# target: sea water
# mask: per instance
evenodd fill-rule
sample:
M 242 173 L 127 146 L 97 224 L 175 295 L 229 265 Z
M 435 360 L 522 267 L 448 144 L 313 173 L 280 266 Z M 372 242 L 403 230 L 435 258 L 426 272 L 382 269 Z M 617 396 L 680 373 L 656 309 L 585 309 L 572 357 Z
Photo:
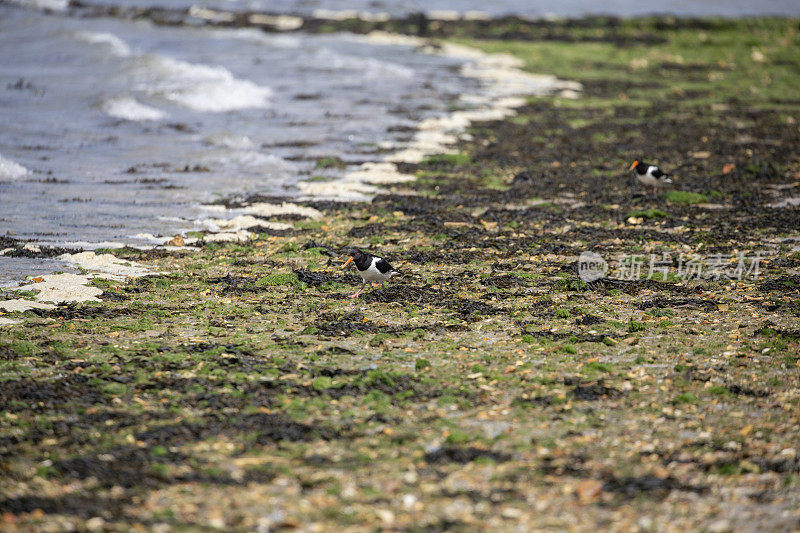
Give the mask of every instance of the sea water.
M 463 92 L 479 90 L 477 81 L 457 75 L 461 60 L 417 53 L 413 47 L 372 45 L 353 35 L 268 34 L 255 29 L 225 29 L 157 26 L 145 21 L 72 18 L 61 14 L 0 4 L 0 201 L 0 234 L 40 243 L 88 248 L 115 243 L 144 244 L 156 236 L 192 230 L 207 216 L 203 205 L 221 197 L 255 192 L 279 196 L 296 196 L 298 181 L 342 171 L 317 167 L 318 158 L 337 157 L 353 165 L 378 158 L 386 147 L 403 141 L 419 120 L 446 113 L 449 104 Z

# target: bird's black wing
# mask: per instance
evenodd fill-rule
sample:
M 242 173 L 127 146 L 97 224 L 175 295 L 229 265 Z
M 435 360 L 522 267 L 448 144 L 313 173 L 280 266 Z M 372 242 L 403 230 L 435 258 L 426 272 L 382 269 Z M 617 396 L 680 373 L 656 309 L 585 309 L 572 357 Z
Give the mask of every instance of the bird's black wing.
M 667 176 L 667 174 L 662 171 L 657 167 L 656 167 L 651 171 L 652 176 L 658 179 Z
M 379 259 L 375 264 L 376 267 L 380 273 L 385 274 L 395 269 L 385 260 L 383 259 Z

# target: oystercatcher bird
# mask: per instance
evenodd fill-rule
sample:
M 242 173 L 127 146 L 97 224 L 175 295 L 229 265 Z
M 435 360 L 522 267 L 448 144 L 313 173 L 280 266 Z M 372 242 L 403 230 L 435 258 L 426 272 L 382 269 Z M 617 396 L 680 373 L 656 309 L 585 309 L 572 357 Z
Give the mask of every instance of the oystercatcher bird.
M 401 274 L 396 270 L 384 259 L 359 250 L 353 250 L 350 256 L 342 268 L 344 268 L 352 262 L 356 265 L 358 271 L 363 280 L 361 288 L 354 294 L 349 297 L 353 298 L 358 297 L 363 290 L 367 282 L 380 282 L 381 284 L 395 275 Z
M 657 194 L 658 187 L 663 185 L 672 183 L 672 181 L 667 174 L 660 170 L 657 166 L 649 164 L 637 159 L 633 161 L 629 169 L 633 171 L 638 181 L 647 187 L 653 187 L 653 194 Z

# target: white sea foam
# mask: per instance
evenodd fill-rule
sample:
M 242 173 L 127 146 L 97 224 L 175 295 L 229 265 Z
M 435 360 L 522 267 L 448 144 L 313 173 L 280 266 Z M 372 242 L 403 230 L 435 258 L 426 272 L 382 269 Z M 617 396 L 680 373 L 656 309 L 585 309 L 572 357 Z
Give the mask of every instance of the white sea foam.
M 247 214 L 252 214 L 258 216 L 266 217 L 288 215 L 297 215 L 314 219 L 322 218 L 322 213 L 316 209 L 311 207 L 302 206 L 292 203 L 284 202 L 280 204 L 258 203 L 253 204 L 241 209 Z
M 411 181 L 416 178 L 412 175 L 404 174 L 400 172 L 395 164 L 388 161 L 381 162 L 365 162 L 356 170 L 350 172 L 340 180 L 322 182 L 316 181 L 302 182 L 298 184 L 298 188 L 307 196 L 317 198 L 327 198 L 348 201 L 361 201 L 368 200 L 379 191 L 375 185 L 396 184 Z
M 362 38 L 373 44 L 416 47 L 426 53 L 456 58 L 464 61 L 461 71 L 462 75 L 480 80 L 483 89 L 480 94 L 462 95 L 460 101 L 471 108 L 466 110 L 456 111 L 445 116 L 427 119 L 419 123 L 413 137 L 398 150 L 386 156 L 383 162 L 364 165 L 359 170 L 348 173 L 342 179 L 324 182 L 300 182 L 297 188 L 310 197 L 330 197 L 347 200 L 365 200 L 377 192 L 375 184 L 384 183 L 401 183 L 411 178 L 399 172 L 396 163 L 419 163 L 429 154 L 452 152 L 459 134 L 473 122 L 484 120 L 499 120 L 515 114 L 515 109 L 525 103 L 524 95 L 546 95 L 558 91 L 575 93 L 582 88 L 578 83 L 560 80 L 553 76 L 531 74 L 523 71 L 524 61 L 507 54 L 488 54 L 474 48 L 446 43 L 438 47 L 432 47 L 427 40 L 417 37 L 378 32 L 373 32 Z M 447 13 L 435 13 L 435 19 L 459 18 L 459 14 Z M 333 67 L 348 68 L 348 64 L 342 59 L 333 57 Z
M 251 24 L 264 25 L 270 26 L 274 29 L 280 31 L 290 31 L 298 29 L 303 26 L 303 19 L 299 17 L 287 15 L 269 15 L 257 13 L 249 15 L 248 19 Z
M 64 11 L 68 6 L 68 0 L 8 0 L 12 3 L 37 9 L 56 11 Z
M 114 55 L 121 57 L 126 57 L 131 55 L 131 48 L 122 39 L 110 33 L 102 32 L 78 31 L 75 35 L 78 40 L 86 43 L 107 45 L 111 50 Z
M 491 15 L 483 11 L 471 10 L 463 14 L 462 18 L 465 20 L 491 20 Z
M 239 109 L 267 107 L 272 92 L 269 88 L 260 86 L 248 80 L 237 79 L 225 67 L 196 64 L 156 55 L 147 55 L 136 58 L 132 72 L 139 88 L 155 96 L 161 97 L 187 108 L 199 111 L 222 112 Z
M 225 212 L 228 210 L 226 206 L 219 204 L 204 204 L 197 206 L 200 208 L 207 211 L 216 212 Z
M 153 244 L 160 245 L 165 244 L 174 238 L 170 236 L 156 236 L 150 233 L 139 233 L 131 236 L 131 237 L 138 240 Z
M 219 11 L 201 7 L 196 5 L 192 5 L 189 10 L 189 15 L 198 18 L 215 22 L 230 22 L 234 20 L 235 16 L 233 13 L 223 11 Z
M 206 242 L 245 242 L 252 238 L 253 234 L 252 232 L 245 230 L 241 230 L 236 232 L 227 232 L 211 233 L 204 236 L 203 239 Z
M 212 157 L 208 159 L 209 163 L 217 164 L 229 170 L 237 169 L 241 171 L 252 173 L 257 173 L 272 178 L 280 176 L 287 177 L 294 172 L 292 164 L 277 156 L 272 154 L 266 154 L 253 150 L 243 150 L 234 152 L 227 152 L 224 156 Z
M 264 88 L 245 80 L 236 80 L 232 78 L 224 80 L 203 82 L 189 88 L 169 92 L 165 95 L 168 99 L 188 108 L 199 111 L 222 112 L 239 109 L 265 107 L 271 93 L 269 89 Z
M 219 219 L 213 218 L 204 220 L 201 223 L 212 231 L 218 232 L 222 229 L 232 232 L 236 232 L 245 229 L 245 230 L 253 227 L 260 226 L 275 230 L 288 230 L 295 227 L 291 224 L 269 221 L 249 215 L 240 215 L 230 219 Z
M 432 10 L 427 14 L 429 18 L 435 20 L 450 21 L 454 21 L 458 20 L 462 17 L 459 11 L 453 10 Z
M 358 11 L 354 10 L 343 10 L 315 9 L 312 13 L 313 17 L 321 19 L 334 20 L 344 20 L 358 17 L 359 15 Z
M 219 132 L 207 136 L 204 140 L 208 144 L 213 146 L 243 150 L 252 149 L 254 145 L 253 141 L 248 136 L 235 134 L 227 132 Z
M 42 303 L 24 299 L 11 299 L 9 300 L 4 300 L 0 301 L 0 310 L 4 310 L 8 312 L 26 311 L 30 309 L 52 309 L 56 306 L 52 304 Z M 5 322 L 6 326 L 15 322 Z M 1 321 L 0 324 L 4 324 Z
M 321 49 L 315 54 L 317 63 L 321 68 L 332 70 L 349 70 L 362 73 L 365 78 L 382 78 L 386 77 L 409 78 L 414 77 L 414 71 L 410 68 L 394 63 L 373 58 L 367 58 L 343 54 L 332 51 L 328 49 Z
M 71 248 L 81 248 L 85 250 L 93 250 L 102 248 L 105 249 L 115 249 L 124 248 L 127 244 L 116 241 L 102 241 L 98 242 L 80 241 L 36 241 L 41 246 L 45 246 Z
M 390 20 L 391 16 L 389 13 L 381 12 L 376 13 L 367 11 L 345 10 L 316 9 L 312 12 L 312 16 L 319 19 L 336 20 L 340 21 L 353 18 L 357 18 L 368 21 L 386 21 Z
M 88 251 L 72 254 L 62 254 L 58 259 L 90 271 L 86 274 L 67 273 L 46 275 L 31 279 L 29 283 L 16 288 L 22 291 L 36 291 L 35 297 L 36 301 L 23 300 L 19 299 L 0 301 L 0 309 L 19 311 L 36 308 L 52 309 L 52 306 L 40 302 L 57 303 L 100 301 L 98 297 L 103 291 L 99 288 L 89 284 L 93 278 L 123 280 L 128 277 L 135 277 L 156 274 L 156 273 L 138 264 L 119 259 L 110 254 L 98 254 Z
M 63 254 L 57 258 L 60 260 L 80 267 L 93 272 L 90 276 L 111 279 L 121 280 L 127 277 L 135 277 L 154 274 L 154 272 L 143 266 L 133 262 L 120 259 L 111 254 L 97 254 L 92 251 L 86 251 L 72 254 Z
M 265 33 L 259 29 L 251 28 L 241 28 L 233 30 L 228 29 L 215 31 L 213 34 L 217 39 L 228 39 L 233 38 L 246 41 L 261 43 L 274 48 L 286 48 L 293 49 L 301 47 L 301 40 L 295 36 L 287 35 Z
M 364 201 L 368 201 L 379 192 L 376 186 L 353 180 L 342 179 L 328 182 L 302 182 L 298 183 L 298 187 L 306 196 L 317 199 L 333 199 L 339 201 L 350 201 L 355 202 Z
M 101 107 L 104 112 L 108 115 L 117 118 L 134 121 L 157 120 L 163 119 L 167 114 L 158 109 L 142 104 L 133 98 L 124 96 L 119 96 L 104 101 Z
M 12 180 L 20 178 L 28 174 L 29 170 L 23 166 L 0 155 L 0 179 Z

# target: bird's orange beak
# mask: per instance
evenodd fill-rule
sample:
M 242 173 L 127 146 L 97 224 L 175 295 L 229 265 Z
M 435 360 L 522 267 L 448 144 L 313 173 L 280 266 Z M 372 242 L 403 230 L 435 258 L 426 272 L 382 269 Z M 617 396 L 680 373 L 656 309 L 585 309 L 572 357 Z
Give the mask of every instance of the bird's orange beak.
M 629 170 L 633 170 L 638 164 L 639 163 L 637 159 L 636 161 L 635 159 L 629 168 Z
M 343 266 L 342 268 L 345 268 L 348 264 L 354 260 L 354 259 L 351 255 Z

